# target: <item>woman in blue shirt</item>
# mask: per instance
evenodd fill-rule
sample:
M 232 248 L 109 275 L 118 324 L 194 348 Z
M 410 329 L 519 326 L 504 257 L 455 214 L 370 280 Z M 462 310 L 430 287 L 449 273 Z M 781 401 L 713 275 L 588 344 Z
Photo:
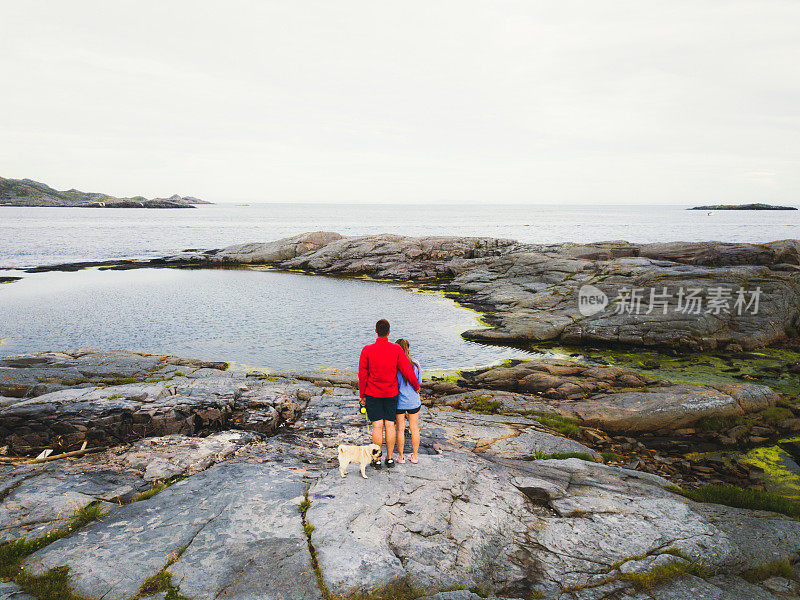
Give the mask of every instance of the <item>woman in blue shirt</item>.
M 410 462 L 418 464 L 418 452 L 420 443 L 419 412 L 421 408 L 421 399 L 419 394 L 399 371 L 397 375 L 399 391 L 396 414 L 397 445 L 399 454 L 397 463 L 405 463 L 404 452 L 405 418 L 407 414 L 411 433 L 413 453 L 410 457 Z M 411 364 L 418 381 L 421 381 L 420 377 L 421 373 L 419 365 L 410 357 L 410 343 L 405 339 L 399 339 L 395 342 L 403 349 Z

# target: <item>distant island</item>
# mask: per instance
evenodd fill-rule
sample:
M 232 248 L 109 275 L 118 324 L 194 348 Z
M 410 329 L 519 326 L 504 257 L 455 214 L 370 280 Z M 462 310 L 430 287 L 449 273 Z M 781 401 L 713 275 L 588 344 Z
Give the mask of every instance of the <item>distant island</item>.
M 212 203 L 189 196 L 183 197 L 177 194 L 167 198 L 160 198 L 148 199 L 142 196 L 119 198 L 102 193 L 84 192 L 74 189 L 63 191 L 56 190 L 43 183 L 28 179 L 8 179 L 0 177 L 0 206 L 51 207 L 119 208 L 193 208 L 198 204 L 210 204 Z
M 750 203 L 752 204 L 728 205 L 714 205 L 698 206 L 687 209 L 689 210 L 799 210 L 795 207 L 789 206 L 777 206 L 760 203 Z

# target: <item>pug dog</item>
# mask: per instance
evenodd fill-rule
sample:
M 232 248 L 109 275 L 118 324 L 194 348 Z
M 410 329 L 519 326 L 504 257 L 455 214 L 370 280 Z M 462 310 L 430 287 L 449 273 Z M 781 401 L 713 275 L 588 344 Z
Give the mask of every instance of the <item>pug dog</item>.
M 338 445 L 338 451 L 339 469 L 342 477 L 346 477 L 346 469 L 350 462 L 359 463 L 362 477 L 367 478 L 365 471 L 366 466 L 372 462 L 381 460 L 381 447 L 375 444 L 359 446 L 351 445 Z

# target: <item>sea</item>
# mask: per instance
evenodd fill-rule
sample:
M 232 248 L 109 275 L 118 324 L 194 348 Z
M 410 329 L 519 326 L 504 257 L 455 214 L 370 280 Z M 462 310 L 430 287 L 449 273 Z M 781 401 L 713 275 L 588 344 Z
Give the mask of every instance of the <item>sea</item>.
M 21 269 L 66 263 L 166 256 L 188 249 L 211 249 L 244 242 L 266 242 L 309 231 L 333 231 L 346 235 L 398 234 L 416 236 L 439 235 L 509 238 L 531 243 L 586 242 L 612 240 L 636 242 L 691 241 L 759 242 L 800 237 L 800 211 L 688 211 L 686 206 L 536 205 L 473 205 L 217 204 L 188 209 L 105 209 L 0 207 L 0 276 L 23 277 L 17 282 L 0 284 L 0 356 L 81 347 L 136 350 L 227 361 L 249 368 L 355 368 L 359 347 L 371 340 L 374 321 L 385 316 L 393 323 L 392 336 L 409 338 L 414 355 L 426 371 L 473 368 L 528 355 L 536 350 L 479 344 L 462 339 L 461 332 L 482 326 L 476 314 L 446 298 L 401 285 L 263 271 L 151 269 L 112 271 L 90 268 L 75 272 L 26 273 Z

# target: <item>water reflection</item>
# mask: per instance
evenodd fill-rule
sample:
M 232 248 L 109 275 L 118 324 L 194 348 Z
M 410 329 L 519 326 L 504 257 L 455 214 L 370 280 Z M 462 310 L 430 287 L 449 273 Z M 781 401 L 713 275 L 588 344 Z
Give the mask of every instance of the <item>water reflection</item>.
M 385 283 L 248 270 L 143 269 L 127 271 L 102 271 L 94 269 L 77 272 L 32 274 L 15 283 L 0 286 L 0 338 L 7 340 L 0 348 L 0 355 L 86 346 L 107 349 L 119 348 L 237 362 L 274 368 L 355 368 L 361 346 L 373 340 L 374 321 L 385 316 L 392 324 L 392 339 L 403 336 L 412 342 L 414 354 L 426 370 L 474 367 L 525 354 L 520 350 L 482 345 L 461 339 L 460 332 L 481 326 L 475 314 L 438 295 L 417 293 Z

